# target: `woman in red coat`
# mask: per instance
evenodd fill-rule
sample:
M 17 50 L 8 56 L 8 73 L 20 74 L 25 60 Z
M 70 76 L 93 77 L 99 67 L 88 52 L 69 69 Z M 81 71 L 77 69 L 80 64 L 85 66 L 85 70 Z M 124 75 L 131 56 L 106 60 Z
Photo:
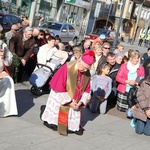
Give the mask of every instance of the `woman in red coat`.
M 128 109 L 127 98 L 128 93 L 130 88 L 134 85 L 137 84 L 137 80 L 141 79 L 139 78 L 144 78 L 144 69 L 141 65 L 140 67 L 140 62 L 139 60 L 140 56 L 138 52 L 134 51 L 130 53 L 129 61 L 126 63 L 122 64 L 118 71 L 116 78 L 116 80 L 119 84 L 117 88 L 118 93 L 117 98 L 117 109 L 120 111 L 124 111 L 124 112 Z

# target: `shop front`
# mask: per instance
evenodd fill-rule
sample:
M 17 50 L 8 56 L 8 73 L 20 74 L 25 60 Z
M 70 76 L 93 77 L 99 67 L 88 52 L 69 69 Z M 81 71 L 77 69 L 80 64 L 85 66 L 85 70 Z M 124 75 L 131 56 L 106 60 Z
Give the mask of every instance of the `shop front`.
M 92 5 L 91 3 L 85 1 L 79 0 L 64 0 L 66 1 L 62 4 L 61 9 L 61 11 L 59 19 L 60 22 L 67 22 L 73 24 L 80 32 L 85 33 L 86 28 L 89 16 L 90 9 Z
M 27 15 L 25 16 L 29 17 L 30 11 L 31 6 L 32 2 L 31 0 L 20 0 L 22 1 L 16 0 L 0 0 L 0 12 L 6 14 L 6 13 L 9 14 L 14 14 L 20 16 L 22 14 Z

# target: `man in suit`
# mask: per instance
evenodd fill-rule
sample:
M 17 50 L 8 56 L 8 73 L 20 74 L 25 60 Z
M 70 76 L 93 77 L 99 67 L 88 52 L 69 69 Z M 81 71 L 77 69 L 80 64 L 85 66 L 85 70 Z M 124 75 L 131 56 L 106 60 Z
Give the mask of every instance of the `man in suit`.
M 30 57 L 33 52 L 34 45 L 35 41 L 33 37 L 32 38 L 33 29 L 30 27 L 26 27 L 23 32 L 20 32 L 15 35 L 15 36 L 10 39 L 10 43 L 9 46 L 10 50 L 13 54 L 14 58 L 16 58 L 17 59 L 13 59 L 13 69 L 14 67 L 13 72 L 13 79 L 15 79 L 15 82 L 21 82 L 24 70 L 24 68 L 26 65 L 26 64 Z M 14 77 L 14 73 L 16 76 L 16 72 L 15 71 L 19 72 L 17 74 L 17 78 L 15 75 Z M 17 70 L 16 68 L 17 66 Z

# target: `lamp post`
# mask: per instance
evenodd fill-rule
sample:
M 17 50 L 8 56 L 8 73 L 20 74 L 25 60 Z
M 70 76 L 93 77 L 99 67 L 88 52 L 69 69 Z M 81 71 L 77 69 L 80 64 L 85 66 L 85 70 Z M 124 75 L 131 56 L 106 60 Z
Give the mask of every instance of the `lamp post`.
M 118 24 L 116 34 L 116 38 L 115 38 L 112 46 L 111 51 L 114 51 L 117 45 L 118 38 L 119 34 L 119 30 L 121 25 L 122 19 L 123 14 L 126 2 L 126 0 L 123 0 L 122 7 L 121 6 L 121 11 Z
M 135 39 L 136 33 L 139 21 L 141 14 L 142 8 L 145 1 L 146 0 L 143 0 L 142 4 L 139 5 L 138 16 L 137 14 L 137 19 L 134 30 L 131 43 L 133 46 Z
M 112 0 L 109 1 L 111 2 L 107 3 L 110 5 L 108 14 L 106 23 L 105 28 L 107 29 L 109 17 L 110 17 L 110 14 L 112 6 Z

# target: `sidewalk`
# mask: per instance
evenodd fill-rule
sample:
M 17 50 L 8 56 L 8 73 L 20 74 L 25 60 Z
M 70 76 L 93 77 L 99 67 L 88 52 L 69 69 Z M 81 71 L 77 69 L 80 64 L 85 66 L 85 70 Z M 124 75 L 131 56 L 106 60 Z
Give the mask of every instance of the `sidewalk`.
M 86 107 L 83 111 L 83 119 L 82 124 L 85 129 L 84 136 L 78 136 L 74 134 L 69 134 L 67 137 L 59 135 L 58 132 L 53 131 L 49 129 L 42 125 L 42 122 L 39 117 L 40 110 L 40 106 L 46 103 L 47 98 L 48 94 L 37 97 L 35 97 L 30 93 L 30 89 L 31 85 L 27 82 L 23 82 L 22 84 L 16 84 L 15 86 L 16 90 L 17 102 L 19 110 L 19 117 L 15 117 L 1 118 L 0 125 L 0 150 L 53 150 L 51 149 L 60 150 L 69 150 L 67 149 L 76 150 L 80 149 L 83 150 L 96 150 L 100 149 L 105 150 L 134 150 L 149 149 L 149 137 L 142 135 L 136 135 L 133 128 L 129 126 L 130 120 L 126 118 L 124 113 L 116 111 L 116 108 L 111 109 L 108 113 L 104 115 L 94 114 L 90 113 Z
M 134 45 L 126 43 L 129 41 L 127 40 L 129 39 L 125 38 L 125 42 L 121 42 L 120 45 L 121 43 L 124 47 L 125 52 L 129 50 L 129 49 L 138 50 L 139 50 L 140 54 L 141 52 L 141 57 L 146 51 L 147 53 L 147 49 L 149 48 L 145 47 L 144 46 L 144 41 L 142 45 L 143 46 L 138 46 L 138 41 L 136 41 L 132 44 Z
M 53 131 L 45 127 L 39 117 L 40 110 L 40 106 L 47 103 L 48 94 L 43 95 L 38 97 L 32 95 L 30 91 L 31 86 L 28 81 L 22 82 L 24 83 L 15 84 L 16 95 L 19 114 L 19 116 L 15 117 L 0 118 L 0 150 L 61 150 L 134 150 L 149 149 L 150 143 L 149 141 L 150 137 L 135 134 L 134 129 L 130 127 L 130 120 L 125 117 L 125 113 L 120 112 L 115 108 L 111 109 L 105 115 L 93 114 L 87 108 L 83 109 L 82 118 L 82 124 L 85 130 L 83 136 L 79 136 L 74 134 L 70 134 L 66 137 L 58 134 L 58 132 Z M 131 46 L 124 43 L 125 48 L 126 49 Z M 139 48 L 136 45 L 135 48 Z M 145 49 L 142 46 L 141 49 Z

